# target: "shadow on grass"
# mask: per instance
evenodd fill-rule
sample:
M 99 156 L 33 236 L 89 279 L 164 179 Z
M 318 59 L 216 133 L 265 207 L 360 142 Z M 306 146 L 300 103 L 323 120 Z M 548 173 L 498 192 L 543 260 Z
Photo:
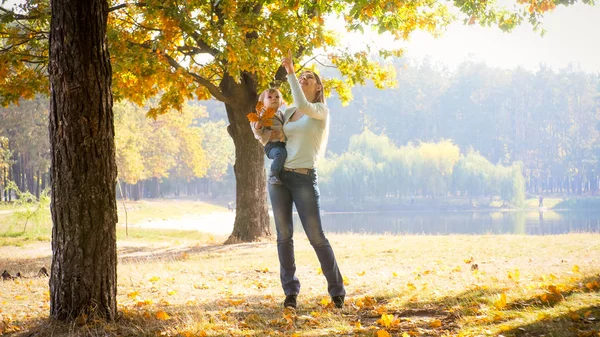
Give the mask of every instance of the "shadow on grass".
M 114 323 L 90 320 L 86 323 L 63 323 L 45 319 L 37 319 L 21 322 L 21 326 L 27 331 L 13 332 L 3 328 L 6 335 L 24 336 L 198 336 L 228 337 L 233 336 L 290 336 L 294 333 L 315 337 L 348 336 L 373 336 L 376 331 L 384 328 L 379 320 L 382 314 L 378 307 L 388 307 L 386 313 L 393 315 L 394 323 L 385 329 L 393 336 L 400 336 L 405 332 L 418 331 L 420 336 L 437 336 L 458 334 L 462 326 L 459 319 L 470 325 L 485 326 L 495 323 L 478 323 L 475 317 L 480 313 L 463 311 L 459 315 L 451 308 L 457 304 L 476 307 L 480 304 L 490 305 L 488 296 L 500 293 L 499 289 L 472 289 L 453 296 L 446 296 L 434 301 L 410 302 L 396 306 L 388 305 L 394 297 L 380 297 L 366 305 L 359 304 L 359 298 L 348 299 L 345 308 L 341 310 L 322 304 L 318 296 L 300 298 L 297 312 L 281 309 L 281 298 L 260 295 L 212 298 L 205 302 L 189 302 L 184 305 L 163 305 L 159 303 L 147 305 L 133 303 L 121 305 L 118 318 Z M 596 337 L 600 327 L 600 305 L 590 305 L 559 317 L 542 316 L 536 322 L 515 327 L 500 334 L 506 337 L 561 336 Z M 589 289 L 584 285 L 599 281 L 600 277 L 594 276 L 578 281 L 579 288 L 562 294 L 565 300 L 576 294 L 585 294 L 597 296 L 598 288 Z M 523 300 L 508 304 L 505 310 L 522 308 Z M 544 308 L 533 306 L 533 310 L 539 310 L 541 314 Z M 361 322 L 362 328 L 357 328 L 357 322 Z
M 225 253 L 234 250 L 252 249 L 253 248 L 269 246 L 272 243 L 264 242 L 256 242 L 254 243 L 245 243 L 228 245 L 218 244 L 209 244 L 205 245 L 176 247 L 175 248 L 169 247 L 160 248 L 152 247 L 126 247 L 118 249 L 119 263 L 135 263 L 145 261 L 170 260 L 184 258 L 186 254 L 217 253 Z
M 161 248 L 150 246 L 127 246 L 118 248 L 118 263 L 121 264 L 135 263 L 147 261 L 172 260 L 181 258 L 185 258 L 186 254 L 219 253 L 225 253 L 232 250 L 240 250 L 266 246 L 271 243 L 266 242 L 259 242 L 255 243 L 247 243 L 231 245 L 211 244 L 193 246 L 171 247 L 166 246 Z M 14 276 L 19 272 L 25 276 L 32 276 L 37 274 L 40 268 L 44 267 L 49 271 L 52 258 L 51 252 L 42 254 L 35 258 L 20 258 L 16 256 L 5 258 L 0 262 L 0 272 L 6 270 Z
M 557 317 L 545 318 L 534 323 L 523 325 L 502 333 L 506 337 L 539 337 L 544 336 L 548 337 L 553 336 L 595 337 L 600 336 L 600 305 L 595 306 L 589 306 Z

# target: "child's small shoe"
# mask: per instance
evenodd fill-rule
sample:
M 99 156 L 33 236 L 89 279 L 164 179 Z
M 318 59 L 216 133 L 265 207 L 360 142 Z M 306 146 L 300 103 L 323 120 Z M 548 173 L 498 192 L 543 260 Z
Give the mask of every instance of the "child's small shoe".
M 282 181 L 276 176 L 270 176 L 268 179 L 268 183 L 272 185 L 283 185 Z

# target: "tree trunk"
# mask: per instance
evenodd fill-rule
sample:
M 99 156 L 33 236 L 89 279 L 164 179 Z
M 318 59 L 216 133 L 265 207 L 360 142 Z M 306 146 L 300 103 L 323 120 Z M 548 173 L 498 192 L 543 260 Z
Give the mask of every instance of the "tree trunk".
M 246 115 L 254 109 L 257 99 L 255 82 L 247 75 L 242 77 L 241 84 L 236 83 L 231 77 L 225 77 L 221 84 L 222 91 L 230 97 L 236 97 L 235 105 L 226 104 L 227 113 L 230 124 L 227 129 L 234 142 L 236 158 L 234 165 L 234 172 L 236 179 L 236 214 L 233 231 L 225 244 L 256 241 L 262 238 L 271 236 L 271 232 L 267 205 L 266 176 L 264 165 L 264 151 L 262 146 L 254 137 Z
M 117 173 L 115 155 L 111 84 L 111 68 L 106 37 L 106 30 L 108 7 L 106 0 L 51 0 L 50 53 L 49 71 L 51 88 L 50 121 L 52 207 L 52 244 L 53 253 L 50 283 L 50 317 L 60 320 L 71 320 L 80 315 L 98 316 L 111 320 L 116 318 L 116 265 L 117 261 L 116 238 L 117 211 L 115 190 Z

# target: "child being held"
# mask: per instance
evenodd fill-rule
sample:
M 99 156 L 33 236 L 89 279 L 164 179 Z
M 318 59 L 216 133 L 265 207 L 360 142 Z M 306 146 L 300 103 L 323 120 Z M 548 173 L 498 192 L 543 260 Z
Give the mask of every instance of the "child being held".
M 268 180 L 269 184 L 282 185 L 279 175 L 287 158 L 287 152 L 285 146 L 285 136 L 283 132 L 284 117 L 283 112 L 279 110 L 283 103 L 282 94 L 275 88 L 265 90 L 260 94 L 259 99 L 263 104 L 263 108 L 257 112 L 260 116 L 270 109 L 277 110 L 271 119 L 272 124 L 266 127 L 259 122 L 251 122 L 253 132 L 255 136 L 264 147 L 264 151 L 268 158 L 273 160 L 270 169 Z

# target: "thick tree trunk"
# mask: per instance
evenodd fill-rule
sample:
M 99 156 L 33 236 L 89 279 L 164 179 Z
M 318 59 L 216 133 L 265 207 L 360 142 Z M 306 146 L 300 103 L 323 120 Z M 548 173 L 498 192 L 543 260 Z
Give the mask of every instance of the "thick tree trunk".
M 111 84 L 111 68 L 106 37 L 106 30 L 108 7 L 106 0 L 51 0 L 50 58 L 49 69 L 51 89 L 50 122 L 52 204 L 51 208 L 53 221 L 52 240 L 53 253 L 50 284 L 50 314 L 53 319 L 70 320 L 80 315 L 100 316 L 110 320 L 116 318 L 116 262 L 116 231 L 117 215 L 115 186 L 117 174 L 115 156 Z
M 252 242 L 271 236 L 267 204 L 266 183 L 266 176 L 264 166 L 264 151 L 262 145 L 254 138 L 246 115 L 254 109 L 257 99 L 255 85 L 250 77 L 243 77 L 240 85 L 235 83 L 232 78 L 226 77 L 221 84 L 221 89 L 231 97 L 236 97 L 236 105 L 225 104 L 230 124 L 227 129 L 234 142 L 236 157 L 234 167 L 234 172 L 236 179 L 236 214 L 233 231 L 225 243 Z

